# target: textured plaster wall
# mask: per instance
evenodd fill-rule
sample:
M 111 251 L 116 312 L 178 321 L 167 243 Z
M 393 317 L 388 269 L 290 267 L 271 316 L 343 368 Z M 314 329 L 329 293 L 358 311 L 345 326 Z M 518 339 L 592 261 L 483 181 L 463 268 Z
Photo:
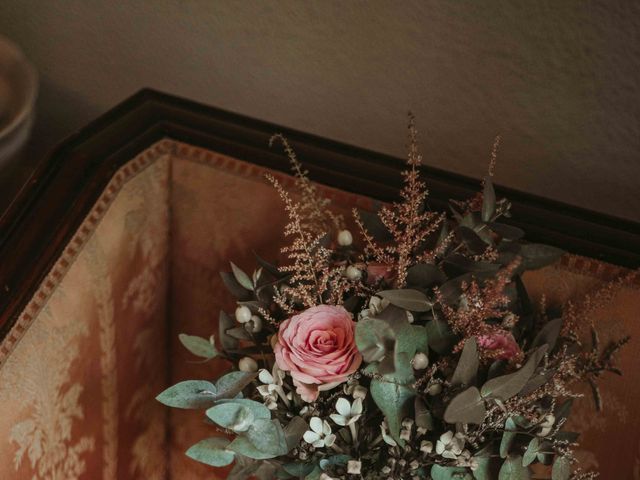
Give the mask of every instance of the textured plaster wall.
M 640 221 L 640 1 L 537 0 L 449 1 L 226 1 L 204 0 L 1 0 L 0 5 L 0 32 L 19 42 L 41 71 L 42 89 L 37 136 L 42 145 L 51 144 L 143 86 L 158 88 L 227 109 L 397 156 L 404 152 L 406 111 L 412 109 L 418 117 L 427 163 L 472 176 L 482 176 L 494 135 L 500 132 L 504 138 L 497 175 L 497 183 Z

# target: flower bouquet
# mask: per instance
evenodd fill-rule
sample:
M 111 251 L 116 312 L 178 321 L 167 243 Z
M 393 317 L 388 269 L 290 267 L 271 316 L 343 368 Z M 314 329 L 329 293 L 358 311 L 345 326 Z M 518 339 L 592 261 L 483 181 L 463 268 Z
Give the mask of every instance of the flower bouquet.
M 227 478 L 382 479 L 434 479 L 519 480 L 534 477 L 558 480 L 594 478 L 594 473 L 582 472 L 574 454 L 578 433 L 565 429 L 578 382 L 588 382 L 600 407 L 597 379 L 605 372 L 619 373 L 612 359 L 627 338 L 602 346 L 586 315 L 594 300 L 557 311 L 530 300 L 521 277 L 523 272 L 553 263 L 564 253 L 555 247 L 523 242 L 524 231 L 500 220 L 510 216 L 510 202 L 497 198 L 491 182 L 497 141 L 479 194 L 467 201 L 451 201 L 449 214 L 428 209 L 426 186 L 420 177 L 421 158 L 417 146 L 415 125 L 411 118 L 408 157 L 399 202 L 381 207 L 377 215 L 355 211 L 350 231 L 342 217 L 330 211 L 282 135 L 273 137 L 284 144 L 296 179 L 296 192 L 287 192 L 275 178 L 268 177 L 281 196 L 289 218 L 284 233 L 292 242 L 282 249 L 283 263 L 277 267 L 258 257 L 252 276 L 231 263 L 232 273 L 222 272 L 223 281 L 238 302 L 233 316 L 221 311 L 216 334 L 206 338 L 183 334 L 179 338 L 188 351 L 207 360 L 224 361 L 232 368 L 218 379 L 182 381 L 159 394 L 158 401 L 175 408 L 202 409 L 213 433 L 187 450 L 187 456 L 216 468 L 233 464 Z M 584 330 L 591 333 L 591 341 L 584 342 Z M 610 286 L 600 293 L 605 298 Z

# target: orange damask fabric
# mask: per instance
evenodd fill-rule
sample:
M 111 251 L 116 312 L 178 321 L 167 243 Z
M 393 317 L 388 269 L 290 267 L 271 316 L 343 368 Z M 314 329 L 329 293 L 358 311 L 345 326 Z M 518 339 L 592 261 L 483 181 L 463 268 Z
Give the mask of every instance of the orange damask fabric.
M 200 413 L 164 408 L 153 399 L 168 384 L 192 378 L 213 378 L 228 368 L 223 362 L 199 364 L 178 344 L 177 333 L 207 335 L 215 331 L 219 309 L 233 312 L 234 302 L 223 286 L 218 271 L 229 270 L 229 259 L 247 270 L 254 265 L 253 251 L 268 259 L 278 255 L 285 218 L 279 197 L 263 179 L 265 169 L 205 150 L 166 140 L 151 147 L 122 168 L 19 320 L 12 334 L 0 345 L 0 399 L 4 409 L 0 421 L 0 478 L 10 480 L 37 479 L 158 479 L 167 477 L 179 480 L 225 478 L 225 470 L 214 471 L 187 458 L 183 451 L 199 440 L 213 434 Z M 605 380 L 605 416 L 594 416 L 587 397 L 576 406 L 577 429 L 585 430 L 584 465 L 599 467 L 603 479 L 640 479 L 639 419 L 634 415 L 634 405 L 640 398 L 640 370 L 634 367 L 634 342 L 620 359 L 627 378 Z M 526 276 L 534 298 L 546 291 L 551 303 L 579 297 L 618 272 L 592 262 L 568 257 L 561 264 Z M 620 291 L 613 305 L 600 311 L 596 320 L 609 334 L 627 332 L 640 339 L 636 313 L 640 308 L 639 288 L 626 288 Z M 322 186 L 322 190 L 347 217 L 353 206 L 372 210 L 374 201 Z M 292 178 L 275 174 L 287 186 Z

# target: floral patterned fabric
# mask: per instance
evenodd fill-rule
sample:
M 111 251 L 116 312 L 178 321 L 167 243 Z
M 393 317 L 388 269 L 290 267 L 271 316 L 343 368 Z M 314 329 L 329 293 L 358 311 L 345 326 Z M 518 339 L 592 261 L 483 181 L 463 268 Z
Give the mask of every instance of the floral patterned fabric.
M 263 179 L 264 168 L 166 139 L 148 149 L 119 170 L 88 217 L 20 317 L 12 332 L 0 345 L 0 459 L 0 478 L 8 480 L 145 479 L 179 479 L 226 478 L 224 469 L 216 473 L 184 456 L 186 448 L 211 432 L 198 413 L 165 409 L 153 399 L 166 385 L 190 378 L 211 378 L 225 369 L 224 363 L 196 364 L 176 340 L 178 332 L 205 335 L 214 330 L 219 309 L 234 309 L 217 272 L 228 268 L 228 259 L 247 269 L 252 263 L 252 250 L 267 258 L 277 256 L 285 218 L 279 197 Z M 599 467 L 603 478 L 640 478 L 640 424 L 632 410 L 640 395 L 640 370 L 634 368 L 634 340 L 620 358 L 626 380 L 605 380 L 605 416 L 594 416 L 588 396 L 576 405 L 576 427 L 585 430 L 584 465 Z M 556 266 L 528 274 L 526 280 L 535 297 L 547 293 L 550 303 L 578 297 L 623 271 L 594 261 L 568 256 Z M 640 328 L 633 322 L 640 305 L 639 288 L 624 288 L 617 294 L 615 306 L 605 307 L 596 320 L 610 333 L 626 332 L 640 339 Z M 372 210 L 372 200 L 324 187 L 324 191 L 346 215 L 353 206 Z M 275 174 L 287 186 L 292 178 Z

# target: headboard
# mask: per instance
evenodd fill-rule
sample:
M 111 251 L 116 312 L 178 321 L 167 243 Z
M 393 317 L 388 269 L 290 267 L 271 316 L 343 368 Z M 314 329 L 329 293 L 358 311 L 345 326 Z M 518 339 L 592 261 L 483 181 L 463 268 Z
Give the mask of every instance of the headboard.
M 276 132 L 285 134 L 314 179 L 339 209 L 374 210 L 379 203 L 394 200 L 401 180 L 401 160 L 233 114 L 150 90 L 144 89 L 64 142 L 51 156 L 43 160 L 21 194 L 0 217 L 0 395 L 3 410 L 0 427 L 0 478 L 130 479 L 203 478 L 212 472 L 182 455 L 205 426 L 188 412 L 170 412 L 152 399 L 168 384 L 188 377 L 207 378 L 226 365 L 192 365 L 175 340 L 179 331 L 204 335 L 215 326 L 218 308 L 231 308 L 218 273 L 230 258 L 242 266 L 255 250 L 263 256 L 276 255 L 284 219 L 278 196 L 262 179 L 267 171 L 290 183 L 287 159 L 278 148 L 269 148 L 269 138 Z M 546 292 L 553 303 L 573 299 L 640 266 L 640 225 L 498 187 L 497 191 L 513 202 L 513 224 L 526 230 L 529 240 L 557 245 L 569 252 L 557 265 L 530 274 L 525 281 L 536 296 Z M 594 420 L 587 402 L 579 412 L 585 431 L 585 464 L 599 467 L 606 478 L 640 478 L 640 428 L 628 428 L 640 391 L 632 344 L 620 361 L 631 382 L 608 382 L 609 414 Z M 478 190 L 478 181 L 424 166 L 432 208 L 445 208 L 448 199 L 467 198 Z M 640 334 L 636 319 L 640 306 L 638 287 L 621 288 L 614 306 L 601 312 L 608 331 Z M 607 445 L 620 441 L 615 455 L 607 454 Z M 624 443 L 620 438 L 621 426 L 627 425 Z

